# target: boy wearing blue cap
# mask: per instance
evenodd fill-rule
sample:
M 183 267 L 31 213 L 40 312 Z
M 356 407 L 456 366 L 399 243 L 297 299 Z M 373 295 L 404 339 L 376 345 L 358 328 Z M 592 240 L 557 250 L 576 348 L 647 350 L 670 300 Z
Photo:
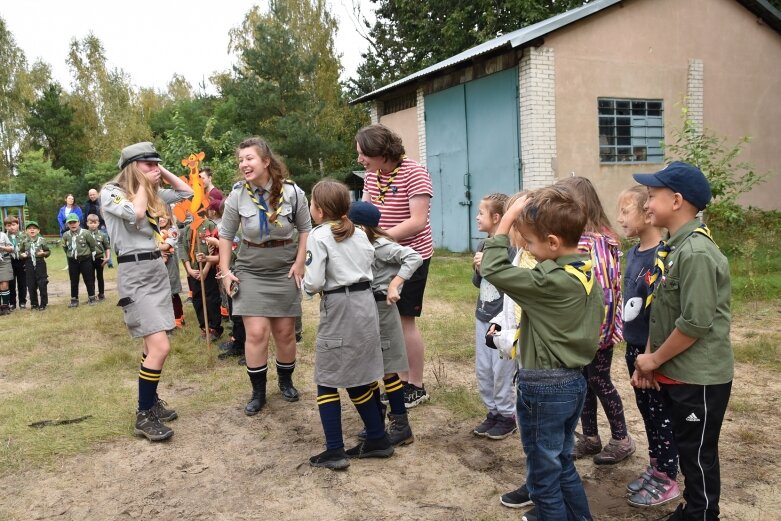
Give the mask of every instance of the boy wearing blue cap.
M 669 237 L 659 245 L 655 269 L 649 276 L 650 293 L 646 305 L 650 305 L 649 341 L 645 353 L 638 356 L 632 383 L 635 387 L 660 389 L 671 416 L 675 442 L 679 450 L 680 467 L 685 479 L 684 503 L 669 518 L 675 520 L 710 520 L 719 518 L 720 477 L 718 443 L 722 423 L 730 395 L 734 370 L 733 353 L 730 342 L 730 276 L 728 262 L 713 240 L 707 227 L 696 218 L 698 212 L 703 210 L 711 199 L 710 185 L 700 169 L 683 162 L 673 162 L 661 171 L 651 174 L 634 174 L 634 180 L 648 187 L 649 197 L 646 207 L 653 226 L 668 228 Z

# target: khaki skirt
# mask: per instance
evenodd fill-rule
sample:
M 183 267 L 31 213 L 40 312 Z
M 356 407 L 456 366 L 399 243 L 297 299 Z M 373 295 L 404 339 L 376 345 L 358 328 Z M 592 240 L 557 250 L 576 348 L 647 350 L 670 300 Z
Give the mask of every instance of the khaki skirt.
M 233 314 L 237 316 L 284 317 L 298 317 L 302 314 L 300 292 L 293 277 L 286 277 L 295 260 L 298 247 L 295 243 L 284 246 L 269 248 L 248 247 L 243 241 L 239 247 L 233 272 L 239 280 L 239 291 L 233 299 Z
M 158 332 L 171 330 L 175 328 L 173 309 L 171 297 L 171 287 L 166 266 L 162 259 L 158 259 L 134 262 L 126 262 L 118 265 L 118 274 L 117 291 L 120 298 L 119 304 L 122 308 L 126 325 L 131 336 L 135 338 L 147 336 Z
M 0 260 L 0 282 L 10 281 L 14 279 L 11 258 Z
M 382 352 L 380 346 L 379 322 L 372 292 L 368 289 L 362 291 L 326 294 L 322 296 L 320 307 L 320 321 L 316 338 L 315 381 L 317 385 L 335 388 L 349 388 L 368 384 L 381 379 L 384 373 Z
M 384 369 L 385 374 L 394 373 L 405 372 L 409 370 L 406 348 L 400 317 L 396 304 L 389 305 L 384 301 L 376 301 L 379 320 L 380 335 Z

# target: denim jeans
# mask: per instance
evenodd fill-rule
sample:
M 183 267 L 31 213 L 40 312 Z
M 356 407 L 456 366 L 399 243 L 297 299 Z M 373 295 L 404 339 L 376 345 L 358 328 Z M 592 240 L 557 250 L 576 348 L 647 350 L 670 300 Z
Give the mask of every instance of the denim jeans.
M 585 398 L 587 384 L 582 374 L 574 372 L 558 381 L 541 383 L 536 383 L 534 379 L 525 379 L 522 371 L 519 375 L 517 387 L 517 412 L 524 451 L 527 459 L 527 486 L 532 500 L 537 510 L 537 520 L 542 521 L 592 521 L 584 486 L 573 464 L 574 432 L 580 418 Z

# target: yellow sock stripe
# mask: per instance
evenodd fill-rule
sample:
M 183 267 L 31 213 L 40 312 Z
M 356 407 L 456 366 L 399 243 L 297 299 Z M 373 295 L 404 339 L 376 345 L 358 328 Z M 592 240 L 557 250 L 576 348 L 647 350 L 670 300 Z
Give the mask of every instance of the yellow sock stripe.
M 360 397 L 353 399 L 351 398 L 352 401 L 354 405 L 361 405 L 373 399 L 373 394 L 370 392 Z
M 371 391 L 378 390 L 379 388 L 379 383 L 376 381 L 369 385 Z
M 338 394 L 336 395 L 327 395 L 323 397 L 318 397 L 317 402 L 318 406 L 323 405 L 329 403 L 336 402 L 340 401 L 340 398 Z
M 139 378 L 149 381 L 155 382 L 160 380 L 160 374 L 155 374 L 147 373 L 143 371 L 139 371 Z
M 385 388 L 386 392 L 394 392 L 399 390 L 403 387 L 402 383 L 400 379 L 398 379 L 392 382 L 385 382 Z
M 339 394 L 337 393 L 334 393 L 330 394 L 326 394 L 317 396 L 317 400 L 318 402 L 322 400 L 328 399 L 339 398 Z

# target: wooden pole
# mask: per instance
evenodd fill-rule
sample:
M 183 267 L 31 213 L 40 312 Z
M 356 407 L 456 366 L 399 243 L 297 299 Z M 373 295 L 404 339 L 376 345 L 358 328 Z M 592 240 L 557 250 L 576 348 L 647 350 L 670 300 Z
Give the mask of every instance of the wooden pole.
M 199 276 L 201 291 L 202 308 L 204 319 L 206 333 L 207 349 L 207 367 L 213 367 L 214 363 L 212 354 L 211 337 L 209 325 L 209 320 L 207 306 L 207 300 L 205 291 L 204 272 L 204 263 L 198 260 L 199 270 Z

